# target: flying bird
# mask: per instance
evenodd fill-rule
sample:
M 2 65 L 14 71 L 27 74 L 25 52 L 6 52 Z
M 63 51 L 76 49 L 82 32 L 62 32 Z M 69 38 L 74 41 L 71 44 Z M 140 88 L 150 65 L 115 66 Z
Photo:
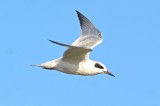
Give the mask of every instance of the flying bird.
M 81 36 L 70 45 L 58 42 L 52 40 L 48 40 L 51 42 L 58 45 L 67 47 L 67 50 L 64 52 L 62 57 L 37 65 L 36 66 L 44 68 L 42 69 L 56 70 L 68 74 L 81 75 L 88 76 L 100 74 L 107 74 L 112 76 L 115 77 L 112 73 L 108 71 L 104 64 L 103 64 L 100 62 L 89 59 L 89 55 L 93 48 L 102 42 L 102 35 L 100 31 L 92 24 L 90 20 L 83 15 L 83 14 L 78 11 L 76 11 L 79 19 L 81 30 Z

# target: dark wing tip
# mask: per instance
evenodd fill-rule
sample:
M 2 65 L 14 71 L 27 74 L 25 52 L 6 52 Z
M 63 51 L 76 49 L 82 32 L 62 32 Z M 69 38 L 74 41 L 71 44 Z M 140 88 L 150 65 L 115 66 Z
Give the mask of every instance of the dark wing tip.
M 72 47 L 72 46 L 62 43 L 51 40 L 48 40 L 51 42 L 55 44 L 62 45 L 60 46 Z
M 53 43 L 55 43 L 55 41 L 49 40 L 47 40 Z
M 101 37 L 100 31 L 96 28 L 90 20 L 80 12 L 76 10 L 78 18 L 79 18 L 80 25 L 81 27 L 82 35 L 94 35 L 100 37 Z
M 77 10 L 76 11 L 76 12 L 79 18 L 80 15 L 84 16 L 82 13 Z
M 74 10 L 78 13 L 77 14 L 81 13 L 77 10 Z
M 76 14 L 80 13 L 78 10 L 74 10 L 78 13 Z

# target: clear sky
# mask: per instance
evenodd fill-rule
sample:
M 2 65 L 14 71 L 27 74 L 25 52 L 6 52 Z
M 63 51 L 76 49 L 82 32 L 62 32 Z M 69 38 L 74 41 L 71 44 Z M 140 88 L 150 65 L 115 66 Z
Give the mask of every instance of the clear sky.
M 160 106 L 160 0 L 96 0 L 92 1 L 76 0 L 1 0 L 0 3 L 0 56 L 1 60 L 0 71 L 0 106 Z M 91 59 L 99 61 L 105 64 L 110 71 L 116 76 L 115 78 L 107 75 L 87 76 L 68 75 L 57 71 L 44 70 L 40 68 L 31 66 L 31 64 L 36 64 L 55 59 L 61 56 L 66 48 L 53 44 L 48 41 L 49 39 L 65 43 L 70 44 L 80 35 L 80 31 L 79 22 L 75 10 L 82 12 L 87 17 L 99 28 L 103 35 L 104 41 L 101 45 L 97 46 L 93 51 L 90 56 Z

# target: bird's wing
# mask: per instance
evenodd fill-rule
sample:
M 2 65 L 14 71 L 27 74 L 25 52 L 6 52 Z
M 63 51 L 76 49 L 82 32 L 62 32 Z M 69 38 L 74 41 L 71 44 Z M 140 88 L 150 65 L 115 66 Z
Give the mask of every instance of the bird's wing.
M 64 52 L 63 57 L 63 59 L 67 61 L 74 62 L 79 62 L 89 58 L 89 52 L 93 50 L 91 49 L 97 45 L 102 42 L 102 37 L 101 33 L 84 15 L 77 11 L 76 11 L 80 22 L 81 30 L 81 36 L 71 45 L 69 45 L 49 40 L 53 43 L 63 46 L 67 46 L 69 48 Z
M 81 36 L 71 45 L 81 47 L 91 48 L 95 48 L 94 47 L 102 42 L 102 37 L 101 33 L 91 22 L 88 18 L 87 18 L 81 13 L 77 11 L 76 11 L 78 16 L 81 28 Z
M 68 47 L 68 49 L 64 52 L 63 56 L 63 60 L 70 62 L 74 64 L 78 63 L 83 60 L 85 59 L 86 55 L 87 54 L 89 54 L 87 53 L 92 51 L 92 49 L 83 47 L 80 47 L 69 45 L 62 43 L 50 40 L 49 41 L 51 42 L 59 45 Z

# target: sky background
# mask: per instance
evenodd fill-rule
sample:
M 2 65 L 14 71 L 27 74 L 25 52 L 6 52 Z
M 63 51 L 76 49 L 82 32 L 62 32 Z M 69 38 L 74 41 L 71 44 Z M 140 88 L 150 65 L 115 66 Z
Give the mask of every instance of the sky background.
M 91 1 L 81 0 L 77 1 L 73 0 L 0 0 L 0 58 L 1 60 L 0 65 L 0 106 L 160 106 L 160 0 L 97 0 Z M 86 76 L 69 75 L 56 71 L 44 70 L 40 68 L 31 66 L 31 64 L 39 64 L 60 57 L 67 48 L 53 44 L 48 41 L 49 39 L 65 43 L 70 44 L 80 35 L 80 31 L 79 22 L 75 10 L 82 12 L 85 16 L 89 18 L 102 33 L 104 38 L 103 43 L 95 48 L 89 57 L 94 60 L 100 61 L 106 65 L 108 69 L 116 76 L 115 78 L 108 75 Z

